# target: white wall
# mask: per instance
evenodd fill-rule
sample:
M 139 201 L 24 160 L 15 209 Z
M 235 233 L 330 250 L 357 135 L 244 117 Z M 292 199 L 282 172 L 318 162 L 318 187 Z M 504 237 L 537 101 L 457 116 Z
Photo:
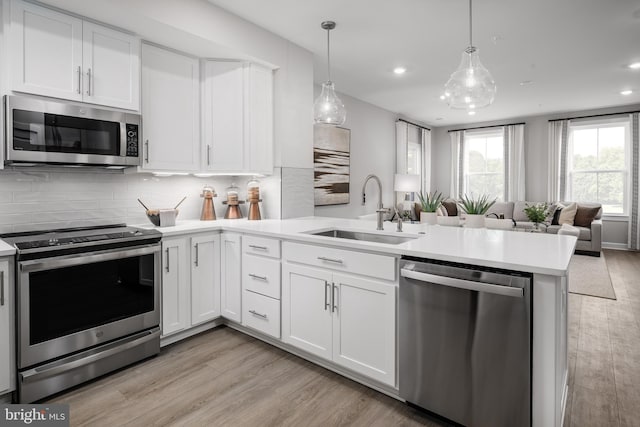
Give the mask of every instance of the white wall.
M 546 201 L 548 174 L 548 120 L 562 118 L 615 113 L 636 110 L 640 109 L 640 104 L 566 113 L 560 113 L 537 116 L 516 118 L 498 121 L 437 128 L 433 129 L 432 136 L 432 147 L 433 159 L 432 163 L 435 188 L 445 193 L 449 193 L 450 171 L 450 142 L 448 130 L 474 127 L 479 126 L 490 126 L 521 122 L 525 122 L 525 156 L 526 178 L 526 199 L 532 201 Z M 603 241 L 615 245 L 623 245 L 627 243 L 628 221 L 604 220 L 603 225 Z
M 380 178 L 382 185 L 384 207 L 390 207 L 393 203 L 393 178 L 395 171 L 395 126 L 396 114 L 343 94 L 338 94 L 345 105 L 347 117 L 344 127 L 351 130 L 350 154 L 350 204 L 329 206 L 315 206 L 315 215 L 322 216 L 353 218 L 361 215 L 375 212 L 378 199 L 378 190 L 375 182 L 369 182 L 366 189 L 367 200 L 365 206 L 361 206 L 361 191 L 366 175 L 375 174 Z M 319 95 L 321 87 L 315 86 L 315 96 Z

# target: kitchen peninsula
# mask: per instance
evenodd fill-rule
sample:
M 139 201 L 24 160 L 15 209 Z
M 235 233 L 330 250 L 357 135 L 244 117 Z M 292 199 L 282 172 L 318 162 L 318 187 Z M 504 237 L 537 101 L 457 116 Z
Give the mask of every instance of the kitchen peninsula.
M 191 258 L 202 256 L 203 249 L 195 249 L 201 236 L 219 236 L 220 266 L 221 307 L 212 311 L 212 322 L 178 326 L 175 333 L 164 332 L 163 345 L 223 323 L 268 342 L 394 397 L 398 397 L 397 355 L 399 259 L 404 256 L 532 274 L 531 409 L 532 426 L 561 425 L 567 394 L 567 300 L 568 267 L 576 242 L 576 237 L 484 229 L 407 224 L 403 233 L 395 233 L 395 224 L 384 223 L 384 231 L 375 232 L 375 222 L 330 218 L 311 217 L 302 219 L 250 221 L 243 220 L 197 221 L 179 221 L 175 227 L 157 228 L 163 235 L 163 263 L 180 257 L 179 243 L 192 246 Z M 360 348 L 346 348 L 352 340 L 341 340 L 329 332 L 328 340 L 338 344 L 323 344 L 322 337 L 316 336 L 316 323 L 297 325 L 296 310 L 322 310 L 322 301 L 299 301 L 296 286 L 309 286 L 309 293 L 321 299 L 324 291 L 325 314 L 334 303 L 334 292 L 341 296 L 340 306 L 349 304 L 339 289 L 330 285 L 340 281 L 336 278 L 352 277 L 355 289 L 373 289 L 381 299 L 366 309 L 380 313 L 363 320 L 375 336 L 370 343 L 381 353 L 373 357 Z M 313 235 L 335 229 L 356 233 L 409 238 L 406 242 L 395 244 Z M 341 334 L 361 332 L 358 327 L 341 325 Z M 163 289 L 167 289 L 171 281 L 164 272 Z M 170 310 L 164 306 L 163 325 Z M 237 273 L 229 260 L 238 260 Z M 355 304 L 365 303 L 365 294 Z M 383 309 L 391 301 L 391 311 Z M 237 292 L 235 309 L 232 295 Z M 390 344 L 385 354 L 383 343 Z M 180 271 L 172 265 L 170 271 Z

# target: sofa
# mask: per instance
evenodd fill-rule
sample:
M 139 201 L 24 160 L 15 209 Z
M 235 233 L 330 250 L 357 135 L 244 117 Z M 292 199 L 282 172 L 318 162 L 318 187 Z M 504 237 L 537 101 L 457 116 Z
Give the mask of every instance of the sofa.
M 578 204 L 578 209 L 591 210 L 598 209 L 595 216 L 588 226 L 582 225 L 573 225 L 578 231 L 578 240 L 576 246 L 576 253 L 595 256 L 600 256 L 602 245 L 602 208 L 600 203 L 578 203 Z M 533 229 L 534 224 L 528 220 L 527 216 L 524 210 L 527 205 L 532 205 L 539 202 L 516 201 L 518 202 L 496 202 L 489 210 L 486 215 L 489 218 L 498 218 L 511 219 L 515 228 L 528 229 Z M 545 223 L 540 225 L 540 228 L 543 232 L 557 234 L 563 225 L 552 225 L 551 215 Z M 449 216 L 458 215 L 458 209 L 454 200 L 447 200 L 443 204 Z M 567 206 L 572 202 L 560 202 L 563 206 Z

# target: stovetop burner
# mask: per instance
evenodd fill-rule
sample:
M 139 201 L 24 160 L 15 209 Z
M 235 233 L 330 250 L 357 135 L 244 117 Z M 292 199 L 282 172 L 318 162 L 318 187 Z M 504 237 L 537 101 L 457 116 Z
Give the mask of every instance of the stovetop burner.
M 131 227 L 124 224 L 112 224 L 114 225 L 58 229 L 1 234 L 0 236 L 5 242 L 14 246 L 20 253 L 25 253 L 58 250 L 71 247 L 77 247 L 101 245 L 113 243 L 125 246 L 140 240 L 147 240 L 160 241 L 161 233 L 156 230 Z

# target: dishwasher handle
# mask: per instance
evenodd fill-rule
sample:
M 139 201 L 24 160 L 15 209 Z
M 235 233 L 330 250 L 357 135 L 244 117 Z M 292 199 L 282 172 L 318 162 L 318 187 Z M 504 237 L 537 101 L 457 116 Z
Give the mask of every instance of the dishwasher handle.
M 406 269 L 401 269 L 401 276 L 407 278 L 431 283 L 446 286 L 469 290 L 519 298 L 523 298 L 525 292 L 522 288 L 499 285 L 481 282 L 472 281 L 425 273 L 415 271 Z

